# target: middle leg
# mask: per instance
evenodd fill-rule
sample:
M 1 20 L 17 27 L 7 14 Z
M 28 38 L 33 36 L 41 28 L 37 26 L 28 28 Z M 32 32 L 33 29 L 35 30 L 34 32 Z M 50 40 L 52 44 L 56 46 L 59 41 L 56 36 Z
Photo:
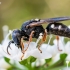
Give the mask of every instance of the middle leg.
M 46 41 L 47 32 L 46 29 L 41 40 L 40 44 L 38 45 L 38 49 L 40 52 L 41 54 L 42 52 L 40 48 L 40 47 L 44 41 Z

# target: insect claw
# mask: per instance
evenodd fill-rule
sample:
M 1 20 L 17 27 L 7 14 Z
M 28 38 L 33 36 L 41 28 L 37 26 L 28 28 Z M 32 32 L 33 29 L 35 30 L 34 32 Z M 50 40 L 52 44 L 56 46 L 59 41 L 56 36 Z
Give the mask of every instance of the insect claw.
M 11 43 L 15 43 L 13 42 L 15 41 L 11 40 L 8 45 L 7 48 L 7 52 L 10 56 L 11 55 L 8 50 L 9 47 L 11 50 L 12 50 L 10 46 Z
M 20 59 L 22 60 L 23 56 L 24 58 L 25 51 L 23 49 L 22 52 L 23 53 Z
M 11 55 L 8 50 L 9 46 L 7 46 L 7 52 L 10 56 Z
M 42 51 L 38 45 L 38 50 L 39 50 L 41 54 L 42 52 Z
M 42 50 L 40 48 L 41 44 L 38 45 L 38 50 L 39 50 L 41 54 L 42 52 Z
M 20 59 L 21 59 L 21 61 L 24 56 L 24 54 L 23 54 Z
M 42 53 L 41 49 L 40 52 L 41 53 Z

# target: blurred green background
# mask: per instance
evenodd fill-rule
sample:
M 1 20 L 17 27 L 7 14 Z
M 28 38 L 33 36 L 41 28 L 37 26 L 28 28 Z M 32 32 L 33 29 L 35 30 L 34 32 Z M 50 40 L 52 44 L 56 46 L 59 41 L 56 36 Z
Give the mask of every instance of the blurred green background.
M 70 16 L 70 0 L 0 0 L 0 40 L 1 42 L 3 38 L 2 27 L 4 25 L 8 25 L 9 27 L 9 29 L 16 29 L 16 28 L 20 29 L 21 26 L 23 22 L 24 22 L 31 19 L 40 18 L 42 19 L 43 18 L 60 17 L 61 16 Z M 70 21 L 66 21 L 68 22 L 64 22 L 64 24 L 69 25 L 69 23 Z

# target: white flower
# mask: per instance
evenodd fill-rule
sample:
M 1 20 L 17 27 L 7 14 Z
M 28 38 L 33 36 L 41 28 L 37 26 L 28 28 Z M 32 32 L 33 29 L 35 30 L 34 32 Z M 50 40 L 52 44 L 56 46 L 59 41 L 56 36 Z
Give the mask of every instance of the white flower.
M 70 49 L 69 49 L 70 47 L 69 46 L 70 46 L 70 42 L 67 42 L 67 44 L 65 44 L 65 42 L 64 42 L 64 37 L 59 37 L 59 49 L 63 51 L 60 51 L 58 50 L 57 41 L 56 39 L 53 41 L 54 44 L 53 45 L 49 45 L 49 43 L 51 39 L 51 36 L 49 41 L 48 44 L 43 44 L 40 47 L 41 50 L 42 50 L 42 53 L 40 53 L 40 51 L 38 50 L 37 45 L 40 39 L 43 38 L 41 36 L 38 38 L 36 42 L 31 42 L 28 49 L 25 53 L 22 59 L 23 60 L 29 57 L 29 56 L 32 56 L 38 59 L 49 59 L 49 58 L 52 58 L 55 63 L 57 60 L 61 59 L 59 58 L 61 53 L 67 53 L 67 54 L 70 54 Z M 15 46 L 15 44 L 12 44 L 10 45 L 11 49 L 9 49 L 9 52 L 11 55 L 9 55 L 7 54 L 7 47 L 10 40 L 9 40 L 9 35 L 13 32 L 11 31 L 7 34 L 6 38 L 3 41 L 1 45 L 1 48 L 2 49 L 0 53 L 2 54 L 0 56 L 4 56 L 14 60 L 21 61 L 21 57 L 22 57 L 23 53 L 22 53 L 20 48 L 18 49 L 18 47 L 17 46 Z M 24 50 L 28 46 L 27 42 L 26 43 L 24 43 Z M 12 50 L 11 49 L 12 49 Z M 52 57 L 53 57 L 53 58 Z
M 40 46 L 40 49 L 42 50 L 42 53 L 40 53 L 40 51 L 38 50 L 38 48 L 36 48 L 37 47 L 37 44 L 42 37 L 39 37 L 39 39 L 38 38 L 36 42 L 31 42 L 28 49 L 25 53 L 22 59 L 24 60 L 25 59 L 28 58 L 29 56 L 32 56 L 39 59 L 47 59 L 52 57 L 55 56 L 57 53 L 59 53 L 59 51 L 56 44 L 55 44 L 51 46 L 51 45 L 48 44 L 43 44 Z M 9 55 L 7 54 L 7 46 L 9 41 L 8 38 L 11 33 L 10 31 L 9 34 L 6 36 L 6 39 L 3 41 L 3 43 L 2 42 L 3 56 L 7 57 L 14 60 L 21 61 L 21 57 L 22 57 L 23 53 L 22 53 L 20 48 L 18 49 L 18 47 L 17 46 L 15 46 L 15 44 L 12 44 L 10 45 L 11 49 L 9 49 L 9 52 L 11 55 Z M 24 50 L 28 45 L 27 43 L 24 43 L 24 47 L 25 47 Z M 11 49 L 13 49 L 11 50 Z M 61 40 L 60 40 L 61 41 Z M 54 51 L 55 50 L 55 51 Z
M 70 61 L 70 41 L 69 41 L 66 43 L 65 44 L 64 37 L 58 37 L 60 38 L 59 41 L 59 49 L 63 51 L 59 51 L 59 53 L 57 53 L 57 55 L 52 58 L 53 60 L 51 61 L 55 62 L 59 60 L 60 58 L 60 54 L 65 53 L 67 54 L 66 60 Z M 57 41 L 56 38 L 53 42 L 56 47 L 57 45 Z
M 35 42 L 31 42 L 27 51 L 25 52 L 23 59 L 25 59 L 28 58 L 29 56 L 32 56 L 39 59 L 48 59 L 48 58 L 51 58 L 52 56 L 49 52 L 48 53 L 46 49 L 48 49 L 46 47 L 44 48 L 44 47 L 41 47 L 42 48 L 42 53 L 40 53 L 40 51 L 38 50 L 38 48 L 36 48 L 36 46 L 37 44 Z M 17 51 L 17 53 L 15 55 L 11 55 L 13 57 L 9 59 L 14 59 L 14 60 L 18 60 L 19 61 L 21 60 L 20 58 L 21 58 L 21 57 L 23 55 L 20 49 L 17 48 L 16 46 L 14 46 L 16 49 L 14 50 L 16 52 Z M 25 47 L 27 47 L 28 45 L 27 43 L 24 44 Z M 13 52 L 13 54 L 15 53 Z M 46 45 L 47 46 L 47 45 Z M 11 47 L 12 48 L 12 47 Z M 12 51 L 12 50 L 11 50 Z M 12 53 L 12 52 L 11 52 Z
M 32 62 L 31 66 L 32 64 L 32 68 L 33 67 L 37 66 L 35 67 L 41 66 L 45 64 L 45 60 L 43 59 L 36 59 L 36 61 L 34 62 Z
M 10 67 L 12 67 L 3 59 L 5 58 L 0 58 L 0 69 L 6 69 Z
M 38 48 L 36 48 L 38 41 L 40 40 L 41 37 L 38 39 L 37 42 L 31 42 L 28 49 L 25 53 L 23 59 L 25 59 L 28 58 L 29 56 L 33 56 L 40 59 L 48 59 L 48 58 L 51 58 L 53 56 L 47 51 L 47 44 L 46 43 L 44 48 L 44 44 L 41 46 L 42 53 L 40 53 L 40 51 L 38 50 Z M 21 51 L 21 49 L 18 49 L 17 46 L 15 46 L 15 44 L 12 44 L 10 45 L 11 49 L 9 49 L 9 52 L 11 55 L 9 55 L 7 54 L 7 46 L 8 46 L 8 42 L 9 42 L 8 38 L 11 33 L 10 31 L 9 34 L 8 33 L 6 37 L 5 40 L 3 40 L 3 43 L 1 45 L 3 50 L 3 54 L 2 55 L 11 59 L 17 60 L 20 61 L 21 59 L 20 59 L 22 55 L 23 55 Z M 28 45 L 27 43 L 24 43 L 24 47 L 26 48 Z M 12 50 L 11 50 L 12 49 Z
M 40 50 L 41 48 L 42 52 L 41 54 L 39 50 L 37 49 L 39 48 L 34 49 L 34 51 L 31 55 L 39 59 L 47 59 L 52 57 L 52 56 L 47 50 L 47 45 L 43 44 L 42 43 Z M 33 50 L 33 49 L 32 48 L 32 50 Z
M 65 46 L 65 53 L 67 53 L 67 57 L 66 60 L 70 61 L 70 41 L 68 41 Z
M 51 64 L 52 64 L 58 61 L 59 59 L 60 61 L 60 54 L 65 53 L 65 46 L 64 37 L 59 36 L 59 43 L 58 41 L 59 46 L 58 47 L 57 44 L 57 39 L 54 39 L 53 42 L 54 45 L 52 45 L 56 47 L 54 48 L 52 54 L 54 52 L 55 55 L 52 57 L 52 61 Z M 59 47 L 59 50 L 58 48 Z M 56 49 L 55 50 L 55 48 L 56 48 Z M 60 52 L 60 50 L 61 50 L 61 51 Z
M 70 41 L 68 41 L 65 46 L 65 53 L 70 54 Z

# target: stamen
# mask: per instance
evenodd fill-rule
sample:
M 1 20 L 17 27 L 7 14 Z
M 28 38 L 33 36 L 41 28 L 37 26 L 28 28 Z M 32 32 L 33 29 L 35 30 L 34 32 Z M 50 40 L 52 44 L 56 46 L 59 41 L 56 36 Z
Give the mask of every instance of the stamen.
M 5 38 L 6 41 L 12 33 L 12 30 L 9 30 L 9 32 Z
M 6 25 L 5 24 L 2 28 L 3 32 L 3 34 L 4 40 L 5 38 L 8 33 L 9 27 Z
M 69 61 L 66 61 L 67 67 L 68 68 Z
M 42 36 L 39 36 L 39 37 L 36 42 L 37 45 L 40 40 L 41 40 Z
M 48 45 L 46 46 L 48 46 L 52 38 L 52 35 L 48 36 L 50 37 L 48 43 Z

